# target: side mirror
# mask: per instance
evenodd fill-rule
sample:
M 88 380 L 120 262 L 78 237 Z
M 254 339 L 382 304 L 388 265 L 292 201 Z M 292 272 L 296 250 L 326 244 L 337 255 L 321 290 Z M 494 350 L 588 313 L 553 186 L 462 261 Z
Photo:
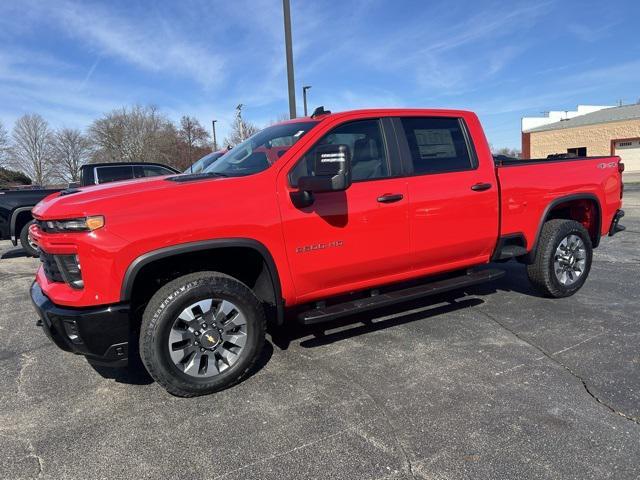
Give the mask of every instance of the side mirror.
M 337 145 L 323 145 L 316 147 L 315 164 L 314 169 L 315 175 L 301 177 L 298 181 L 298 186 L 300 190 L 313 193 L 329 192 L 334 191 L 345 191 L 351 184 L 351 164 L 350 151 L 348 146 L 343 144 Z

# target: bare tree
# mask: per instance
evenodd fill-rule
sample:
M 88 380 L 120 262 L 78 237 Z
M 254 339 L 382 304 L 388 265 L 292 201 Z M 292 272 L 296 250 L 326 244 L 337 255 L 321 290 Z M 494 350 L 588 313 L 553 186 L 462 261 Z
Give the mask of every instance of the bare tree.
M 231 131 L 224 141 L 224 145 L 234 146 L 240 143 L 259 131 L 260 129 L 254 124 L 245 120 L 239 115 L 237 115 L 231 127 Z
M 35 184 L 42 185 L 48 180 L 51 171 L 52 135 L 49 129 L 48 124 L 39 114 L 27 114 L 18 119 L 14 126 L 12 135 L 13 139 L 13 147 L 11 151 L 11 158 L 14 165 L 33 179 Z
M 199 159 L 201 149 L 207 147 L 207 142 L 209 138 L 209 134 L 202 126 L 198 120 L 193 117 L 187 116 L 182 116 L 180 123 L 180 128 L 178 131 L 178 135 L 180 139 L 184 144 L 186 148 L 187 160 L 189 164 L 193 163 L 196 160 L 195 155 L 197 154 Z
M 53 142 L 53 158 L 55 159 L 54 172 L 57 177 L 66 182 L 76 182 L 80 180 L 80 168 L 89 160 L 90 145 L 86 136 L 78 129 L 74 129 L 64 128 L 55 134 Z
M 128 109 L 124 107 L 106 114 L 101 119 L 94 121 L 89 130 L 90 139 L 94 147 L 91 161 L 114 162 L 138 162 L 161 161 L 165 158 L 164 147 L 173 141 L 166 136 L 175 136 L 175 128 L 171 125 L 167 118 L 160 114 L 155 106 L 141 106 L 137 105 Z
M 520 158 L 521 154 L 520 150 L 506 147 L 503 147 L 496 150 L 496 149 L 491 148 L 493 154 L 496 155 L 501 155 L 514 158 Z
M 1 121 L 0 123 L 0 167 L 7 165 L 9 158 L 9 136 Z

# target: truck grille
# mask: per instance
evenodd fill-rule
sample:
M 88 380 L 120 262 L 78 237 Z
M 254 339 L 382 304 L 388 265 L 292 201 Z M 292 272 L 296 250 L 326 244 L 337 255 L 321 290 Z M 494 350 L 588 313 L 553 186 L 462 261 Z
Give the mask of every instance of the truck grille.
M 65 281 L 59 269 L 56 261 L 53 255 L 46 252 L 39 248 L 40 259 L 43 265 L 43 269 L 46 277 L 48 281 L 61 283 Z

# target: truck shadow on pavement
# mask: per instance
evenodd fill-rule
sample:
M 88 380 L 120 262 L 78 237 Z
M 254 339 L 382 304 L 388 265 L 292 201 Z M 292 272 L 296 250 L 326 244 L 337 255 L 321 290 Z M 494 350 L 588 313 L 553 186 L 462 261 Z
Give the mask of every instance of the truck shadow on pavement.
M 305 348 L 315 348 L 369 333 L 386 329 L 460 310 L 476 306 L 485 302 L 480 299 L 466 296 L 464 292 L 453 292 L 447 295 L 430 297 L 353 315 L 311 327 L 304 326 L 296 323 L 294 319 L 290 319 L 285 328 L 270 331 L 271 337 L 275 345 L 282 350 L 287 350 L 292 342 L 302 340 L 299 345 Z M 336 332 L 326 333 L 337 328 Z
M 13 248 L 7 251 L 0 256 L 0 259 L 27 258 L 29 258 L 29 256 L 22 248 L 16 247 L 18 248 Z
M 497 281 L 439 295 L 424 298 L 366 312 L 354 314 L 343 318 L 311 327 L 298 324 L 293 315 L 289 315 L 283 327 L 269 326 L 268 333 L 271 341 L 266 341 L 260 357 L 247 376 L 247 379 L 262 369 L 270 360 L 274 351 L 274 346 L 281 350 L 287 350 L 292 342 L 300 341 L 299 345 L 304 348 L 316 348 L 370 333 L 474 307 L 485 303 L 481 297 L 501 291 L 514 291 L 529 296 L 540 296 L 529 284 L 524 266 L 515 262 L 509 262 L 488 266 L 507 270 L 507 275 Z M 145 369 L 137 351 L 130 352 L 129 366 L 124 368 L 114 368 L 91 364 L 92 368 L 103 377 L 121 383 L 135 385 L 148 385 L 154 382 Z
M 155 382 L 148 373 L 141 360 L 138 351 L 130 352 L 129 363 L 127 367 L 108 367 L 88 362 L 95 371 L 104 378 L 113 380 L 118 383 L 134 385 L 148 385 Z M 248 379 L 264 367 L 269 361 L 273 353 L 273 345 L 268 341 L 266 341 L 260 356 L 243 380 Z
M 358 336 L 455 311 L 473 307 L 485 303 L 480 297 L 494 294 L 499 291 L 512 291 L 528 296 L 541 297 L 540 293 L 533 289 L 527 278 L 525 266 L 514 261 L 487 265 L 487 268 L 498 268 L 506 271 L 506 276 L 496 281 L 441 295 L 429 297 L 384 308 L 356 314 L 312 327 L 306 327 L 297 323 L 294 318 L 289 319 L 285 328 L 270 330 L 271 336 L 275 345 L 285 351 L 293 341 L 302 340 L 299 345 L 305 348 L 312 348 L 326 345 Z M 339 329 L 335 332 L 327 333 L 327 331 Z

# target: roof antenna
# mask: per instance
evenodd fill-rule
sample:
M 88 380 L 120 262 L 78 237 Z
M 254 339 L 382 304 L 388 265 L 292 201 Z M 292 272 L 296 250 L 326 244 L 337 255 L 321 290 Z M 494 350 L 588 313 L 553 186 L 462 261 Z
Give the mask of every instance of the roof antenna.
M 324 106 L 318 106 L 313 112 L 311 116 L 311 118 L 316 118 L 320 116 L 331 114 L 331 111 L 327 110 L 324 109 Z

